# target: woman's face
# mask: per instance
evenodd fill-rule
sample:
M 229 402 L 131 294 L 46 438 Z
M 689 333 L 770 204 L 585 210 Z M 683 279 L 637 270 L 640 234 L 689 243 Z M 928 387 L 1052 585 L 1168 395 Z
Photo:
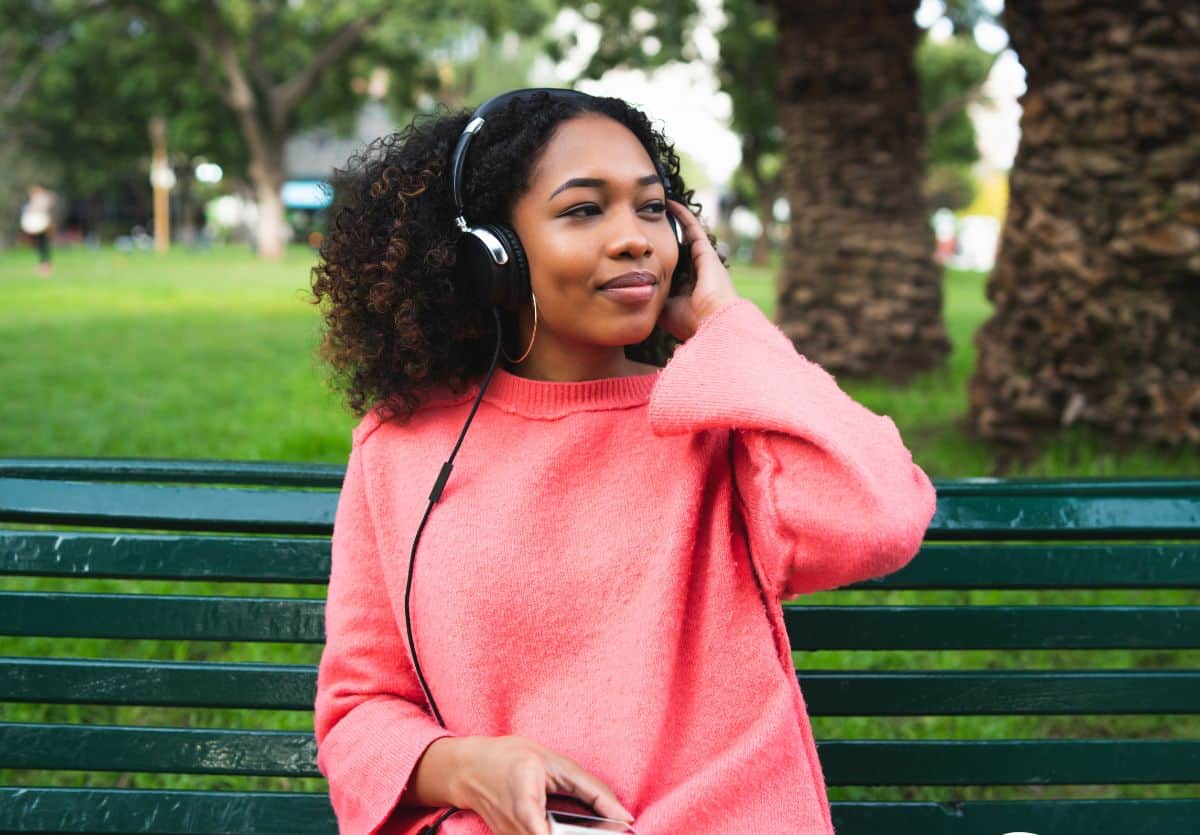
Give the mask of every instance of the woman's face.
M 624 364 L 623 346 L 641 342 L 650 335 L 666 301 L 680 251 L 667 216 L 664 187 L 646 150 L 630 130 L 607 116 L 587 113 L 560 124 L 534 165 L 529 189 L 513 206 L 513 224 L 529 260 L 531 285 L 538 307 L 537 335 L 530 357 L 539 368 L 553 367 L 565 372 L 574 357 L 582 374 L 595 373 Z M 602 289 L 605 282 L 632 273 L 650 285 L 626 290 Z M 523 319 L 522 352 L 531 332 Z

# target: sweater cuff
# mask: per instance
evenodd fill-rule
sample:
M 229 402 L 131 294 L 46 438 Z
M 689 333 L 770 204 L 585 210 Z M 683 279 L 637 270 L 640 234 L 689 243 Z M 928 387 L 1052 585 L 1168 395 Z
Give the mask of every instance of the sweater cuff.
M 396 808 L 403 803 L 405 790 L 418 762 L 430 744 L 438 739 L 455 735 L 430 719 L 413 717 L 410 703 L 388 698 L 380 698 L 360 705 L 330 732 L 317 751 L 320 769 L 329 779 L 332 804 L 336 810 L 342 832 L 376 833 Z M 352 772 L 339 779 L 326 769 L 345 763 Z
M 837 388 L 831 376 L 816 364 L 801 356 L 790 341 L 752 301 L 743 298 L 724 307 L 703 321 L 692 338 L 678 347 L 657 381 L 648 407 L 651 430 L 658 435 L 683 434 L 713 428 L 767 429 L 786 432 L 789 423 L 779 418 L 795 407 L 795 392 L 802 391 L 818 400 Z

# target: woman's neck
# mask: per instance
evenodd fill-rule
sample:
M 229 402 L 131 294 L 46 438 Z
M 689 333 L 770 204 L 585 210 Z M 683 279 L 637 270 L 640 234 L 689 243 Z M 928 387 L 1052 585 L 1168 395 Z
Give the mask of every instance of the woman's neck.
M 505 362 L 504 367 L 510 373 L 527 379 L 558 382 L 570 382 L 628 376 L 634 376 L 656 372 L 658 369 L 654 366 L 636 362 L 625 357 L 623 351 L 618 355 L 613 355 L 611 358 L 596 362 L 564 361 L 531 354 L 524 362 L 517 364 Z

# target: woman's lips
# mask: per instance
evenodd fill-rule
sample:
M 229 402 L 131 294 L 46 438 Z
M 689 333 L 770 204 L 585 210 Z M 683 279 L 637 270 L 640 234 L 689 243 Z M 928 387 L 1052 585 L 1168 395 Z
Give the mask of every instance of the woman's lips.
M 599 291 L 618 302 L 634 304 L 646 302 L 653 298 L 656 288 L 656 284 L 641 284 L 630 286 L 603 288 Z
M 632 304 L 642 303 L 653 298 L 657 281 L 654 275 L 646 271 L 633 271 L 609 280 L 600 288 L 600 292 L 606 294 L 615 301 Z

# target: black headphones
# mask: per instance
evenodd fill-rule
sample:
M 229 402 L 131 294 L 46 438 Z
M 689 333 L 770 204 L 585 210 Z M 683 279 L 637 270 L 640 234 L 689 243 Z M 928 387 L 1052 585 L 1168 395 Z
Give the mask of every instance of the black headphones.
M 512 91 L 493 97 L 478 107 L 456 143 L 450 163 L 450 182 L 456 215 L 455 222 L 463 234 L 457 243 L 457 279 L 467 297 L 480 306 L 515 311 L 531 297 L 531 289 L 528 262 L 517 233 L 509 227 L 496 224 L 474 226 L 466 219 L 462 189 L 462 176 L 468 149 L 472 140 L 484 125 L 489 114 L 514 99 L 541 95 L 565 101 L 594 102 L 596 97 L 575 90 L 552 88 L 526 88 Z M 683 245 L 682 230 L 677 220 L 668 210 L 667 217 L 680 249 L 678 265 L 671 281 L 688 270 L 691 260 Z M 669 198 L 676 199 L 671 191 L 670 182 L 660 160 L 650 155 Z

